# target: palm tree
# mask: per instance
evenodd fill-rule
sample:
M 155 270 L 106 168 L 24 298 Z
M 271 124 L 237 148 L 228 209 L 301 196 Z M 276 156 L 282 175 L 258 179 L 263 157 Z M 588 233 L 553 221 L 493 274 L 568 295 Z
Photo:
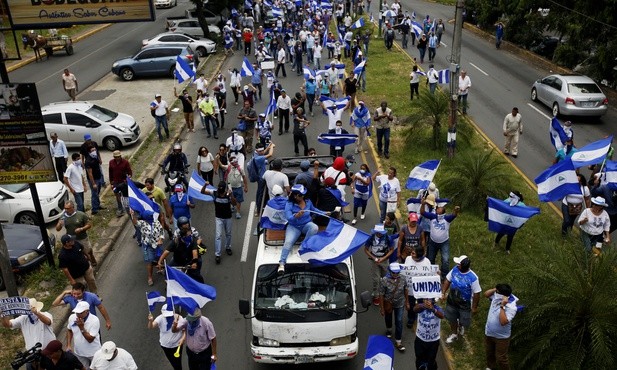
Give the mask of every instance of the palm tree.
M 554 246 L 547 248 L 548 258 L 532 258 L 530 265 L 523 267 L 519 274 L 522 280 L 517 283 L 520 288 L 519 297 L 524 297 L 526 308 L 513 321 L 512 351 L 518 368 L 529 369 L 615 369 L 617 365 L 617 300 L 614 295 L 617 290 L 617 252 L 611 247 L 598 256 L 589 255 L 577 242 L 559 247 Z
M 465 208 L 479 208 L 485 204 L 487 195 L 495 196 L 497 194 L 507 194 L 510 188 L 510 171 L 506 162 L 496 155 L 493 155 L 494 150 L 486 150 L 482 151 L 476 151 L 457 158 L 447 170 L 448 176 L 442 183 L 441 186 L 444 190 L 444 194 L 448 194 L 459 204 Z
M 446 94 L 438 90 L 433 94 L 426 92 L 420 93 L 418 99 L 412 100 L 412 107 L 415 108 L 414 112 L 410 118 L 413 126 L 410 128 L 409 133 L 413 132 L 414 126 L 423 125 L 427 125 L 432 127 L 432 134 L 433 148 L 434 150 L 438 149 L 439 143 L 439 136 L 443 122 L 445 122 L 448 116 L 449 106 L 449 100 Z

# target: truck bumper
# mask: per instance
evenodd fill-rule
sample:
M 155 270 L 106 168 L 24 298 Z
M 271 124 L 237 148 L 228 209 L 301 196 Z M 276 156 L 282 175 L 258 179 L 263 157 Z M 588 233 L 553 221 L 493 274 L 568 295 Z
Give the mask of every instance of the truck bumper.
M 251 351 L 254 361 L 261 363 L 278 364 L 295 364 L 349 360 L 355 357 L 358 351 L 358 338 L 354 342 L 346 345 L 336 346 L 297 347 L 267 347 L 251 345 Z

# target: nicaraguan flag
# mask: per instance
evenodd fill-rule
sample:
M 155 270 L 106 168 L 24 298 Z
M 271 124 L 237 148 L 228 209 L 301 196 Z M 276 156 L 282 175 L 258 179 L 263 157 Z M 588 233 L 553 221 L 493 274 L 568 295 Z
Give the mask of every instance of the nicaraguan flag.
M 392 10 L 387 10 L 382 13 L 382 17 L 391 18 L 396 17 L 396 12 Z
M 193 170 L 191 177 L 189 181 L 188 194 L 191 198 L 203 201 L 210 202 L 214 200 L 214 197 L 210 195 L 202 194 L 201 191 L 206 182 L 198 173 L 196 170 Z M 212 190 L 216 190 L 216 188 L 210 184 L 206 189 Z
M 304 78 L 306 80 L 308 80 L 309 76 L 317 77 L 316 76 L 315 71 L 309 67 L 308 66 L 304 66 L 303 68 Z
M 543 172 L 537 177 L 534 180 L 538 187 L 538 193 L 540 201 L 549 202 L 558 200 L 569 194 L 580 194 L 581 192 L 580 187 L 574 166 L 572 162 L 571 158 L 567 158 L 553 165 Z
M 449 84 L 450 82 L 450 74 L 451 74 L 449 69 L 445 69 L 437 71 L 438 75 L 438 83 L 441 84 Z
M 232 18 L 236 18 L 239 14 L 237 10 L 234 8 L 232 8 L 231 11 L 231 16 Z
M 267 116 L 273 114 L 276 109 L 276 102 L 274 98 L 274 94 L 273 89 L 271 89 L 270 94 L 270 101 L 264 113 Z
M 234 42 L 233 39 L 230 34 L 226 33 L 224 39 L 224 46 L 226 49 L 230 49 L 233 45 Z
M 415 167 L 411 170 L 408 178 L 406 184 L 406 188 L 410 190 L 416 190 L 425 189 L 429 186 L 433 179 L 440 164 L 440 160 L 429 160 Z
M 325 0 L 321 0 L 320 5 L 322 9 L 332 9 L 332 5 L 329 1 Z
M 241 69 L 240 74 L 242 77 L 251 76 L 254 74 L 254 70 L 252 65 L 248 59 L 247 57 L 244 57 Z
M 333 146 L 343 146 L 350 145 L 355 143 L 357 139 L 357 135 L 353 134 L 338 134 L 322 133 L 317 138 L 319 142 L 325 144 Z
M 370 235 L 351 226 L 334 219 L 330 219 L 326 230 L 319 232 L 311 237 L 304 239 L 299 249 L 299 254 L 302 261 L 314 264 L 336 264 L 341 262 L 351 255 L 366 243 Z
M 281 8 L 274 6 L 271 7 L 272 15 L 275 17 L 282 17 L 283 15 L 283 10 Z
M 320 96 L 320 100 L 323 104 L 325 108 L 334 111 L 334 110 L 343 109 L 346 107 L 349 102 L 349 97 L 342 98 L 337 100 L 329 97 L 323 96 Z
M 245 10 L 246 9 L 252 9 L 253 5 L 252 0 L 245 0 L 244 3 Z
M 533 216 L 540 213 L 540 208 L 519 205 L 511 206 L 508 203 L 501 200 L 489 197 L 487 200 L 488 202 L 488 227 L 489 231 L 511 235 L 512 235 L 528 221 Z
M 411 28 L 414 33 L 415 33 L 416 37 L 420 37 L 422 35 L 423 31 L 423 26 L 419 23 L 415 21 L 412 21 L 411 24 Z
M 571 159 L 573 164 L 575 168 L 601 163 L 606 157 L 611 146 L 613 136 L 612 135 L 606 138 L 589 144 L 583 147 L 578 149 L 576 153 L 572 154 Z
M 551 120 L 549 127 L 549 133 L 551 142 L 557 152 L 564 147 L 566 142 L 568 139 L 568 135 L 564 129 L 563 125 L 560 122 L 555 116 Z
M 366 62 L 366 58 L 365 60 L 363 60 L 354 68 L 353 73 L 356 75 L 360 75 L 364 70 Z
M 286 197 L 278 196 L 269 200 L 263 210 L 261 215 L 260 224 L 262 228 L 266 229 L 281 230 L 285 229 L 287 222 L 285 215 L 285 206 L 288 200 Z
M 165 303 L 167 299 L 163 296 L 157 291 L 153 291 L 151 292 L 147 292 L 147 301 L 149 308 L 149 312 L 154 312 L 156 304 L 159 303 Z
M 358 105 L 353 111 L 350 118 L 350 121 L 353 122 L 356 127 L 361 128 L 366 128 L 370 127 L 371 123 L 371 115 L 369 110 L 366 106 Z
M 129 207 L 134 211 L 141 214 L 145 211 L 150 211 L 154 213 L 153 217 L 156 221 L 160 212 L 160 208 L 157 203 L 152 201 L 145 193 L 138 189 L 132 180 L 127 176 L 127 180 L 129 199 Z
M 192 313 L 197 308 L 201 308 L 208 302 L 216 299 L 216 290 L 214 287 L 204 284 L 198 282 L 182 272 L 166 265 L 167 297 L 172 298 L 174 305 L 183 307 L 187 312 Z
M 393 370 L 394 347 L 391 339 L 381 335 L 370 335 L 368 341 L 363 370 Z
M 607 184 L 608 187 L 612 190 L 617 190 L 617 162 L 609 160 L 605 161 L 604 171 L 603 182 Z
M 196 75 L 193 69 L 181 56 L 177 56 L 176 60 L 175 71 L 175 75 L 179 83 L 182 83 L 187 80 L 191 79 Z
M 365 19 L 362 17 L 361 17 L 351 25 L 351 29 L 357 29 L 363 27 L 365 24 Z
M 407 199 L 407 203 L 406 201 L 408 213 L 415 213 L 420 214 L 421 206 L 421 199 L 419 198 L 412 198 L 414 197 Z

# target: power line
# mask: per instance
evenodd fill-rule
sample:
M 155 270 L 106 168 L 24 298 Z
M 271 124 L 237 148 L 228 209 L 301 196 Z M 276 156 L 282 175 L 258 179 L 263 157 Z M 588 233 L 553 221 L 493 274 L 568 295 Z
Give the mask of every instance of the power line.
M 613 29 L 617 30 L 617 27 L 614 26 L 598 20 L 578 11 L 575 10 L 567 7 L 552 0 L 548 0 L 548 2 L 567 10 L 577 14 L 592 21 L 600 24 Z

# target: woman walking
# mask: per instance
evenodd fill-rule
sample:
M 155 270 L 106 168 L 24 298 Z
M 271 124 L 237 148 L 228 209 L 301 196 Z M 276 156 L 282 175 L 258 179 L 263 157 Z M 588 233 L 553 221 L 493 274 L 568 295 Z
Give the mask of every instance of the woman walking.
M 213 184 L 214 166 L 213 164 L 214 160 L 213 156 L 205 146 L 201 146 L 198 151 L 196 163 L 197 163 L 197 169 L 203 179 L 207 181 L 209 184 Z

